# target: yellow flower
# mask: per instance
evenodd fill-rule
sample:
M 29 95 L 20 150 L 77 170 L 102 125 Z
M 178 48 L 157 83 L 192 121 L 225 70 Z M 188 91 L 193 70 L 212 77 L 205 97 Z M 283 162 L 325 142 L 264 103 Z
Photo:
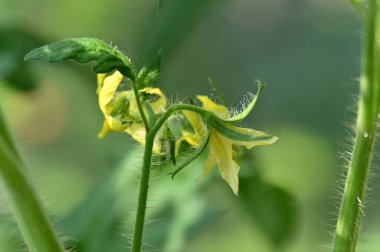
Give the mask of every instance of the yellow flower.
M 209 147 L 209 154 L 204 167 L 203 175 L 205 176 L 209 174 L 217 164 L 220 173 L 223 178 L 229 185 L 237 196 L 239 184 L 238 175 L 240 168 L 236 161 L 236 157 L 238 146 L 243 146 L 249 149 L 255 146 L 264 145 L 268 145 L 276 142 L 278 138 L 269 135 L 263 132 L 235 126 L 230 123 L 220 121 L 220 119 L 230 119 L 230 114 L 227 108 L 212 101 L 206 96 L 197 96 L 198 100 L 202 103 L 203 108 L 213 113 L 214 117 L 210 121 L 208 131 L 205 126 L 200 115 L 194 112 L 186 111 L 183 113 L 192 126 L 194 131 L 194 135 L 186 135 L 179 141 L 186 141 L 192 146 L 199 147 L 209 133 L 210 134 Z
M 107 76 L 104 74 L 98 74 L 97 79 L 98 77 L 98 86 L 97 90 L 99 106 L 105 118 L 103 125 L 103 129 L 101 131 L 98 136 L 101 138 L 105 137 L 111 130 L 117 131 L 121 131 L 125 129 L 129 125 L 123 125 L 120 120 L 116 119 L 115 117 L 111 116 L 112 108 L 108 106 L 113 99 L 117 89 L 123 78 L 123 75 L 116 70 L 112 75 Z
M 137 141 L 143 145 L 145 145 L 145 129 L 141 117 L 139 113 L 135 96 L 133 90 L 121 90 L 120 86 L 123 82 L 123 76 L 120 72 L 116 71 L 112 75 L 98 74 L 98 86 L 97 90 L 99 106 L 105 118 L 102 129 L 98 136 L 101 138 L 105 137 L 110 131 L 126 132 L 132 136 Z M 164 112 L 167 106 L 167 99 L 160 89 L 151 87 L 147 87 L 138 91 L 144 98 L 145 96 L 150 107 L 155 114 L 159 114 Z M 154 142 L 153 152 L 160 154 L 161 144 L 158 140 Z M 145 107 L 144 108 L 145 114 L 148 114 Z

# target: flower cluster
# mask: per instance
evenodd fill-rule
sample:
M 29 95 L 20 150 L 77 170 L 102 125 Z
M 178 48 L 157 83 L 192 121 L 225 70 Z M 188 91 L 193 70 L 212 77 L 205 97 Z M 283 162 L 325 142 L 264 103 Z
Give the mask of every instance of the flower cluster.
M 273 144 L 278 138 L 259 131 L 235 126 L 236 123 L 243 120 L 253 108 L 263 87 L 259 85 L 259 91 L 244 111 L 237 115 L 232 116 L 227 107 L 216 103 L 206 96 L 197 96 L 197 104 L 184 104 L 176 110 L 188 126 L 178 125 L 180 134 L 174 136 L 175 150 L 171 155 L 178 156 L 182 145 L 184 142 L 198 150 L 192 160 L 208 147 L 209 154 L 204 166 L 203 175 L 207 175 L 217 166 L 223 178 L 229 185 L 235 194 L 238 194 L 238 174 L 240 168 L 236 160 L 240 145 L 249 149 L 255 146 Z M 168 100 L 159 88 L 145 87 L 138 91 L 139 97 L 136 97 L 134 92 L 128 85 L 127 81 L 120 72 L 116 71 L 110 75 L 98 74 L 98 87 L 97 92 L 99 99 L 99 106 L 105 118 L 103 127 L 98 137 L 104 137 L 111 131 L 125 132 L 141 144 L 145 146 L 146 136 L 146 130 L 137 106 L 137 98 L 142 100 L 144 114 L 148 115 L 148 121 L 154 125 L 156 119 L 169 111 Z M 170 137 L 161 130 L 155 138 L 153 146 L 153 153 L 163 155 L 169 155 L 164 143 Z M 182 169 L 189 162 L 185 161 L 178 169 Z M 168 129 L 172 127 L 167 122 L 164 128 Z
M 132 89 L 127 86 L 127 80 L 124 80 L 124 76 L 116 70 L 112 75 L 98 74 L 98 85 L 97 90 L 99 106 L 105 118 L 101 132 L 97 135 L 101 138 L 104 138 L 110 131 L 125 132 L 141 144 L 145 145 L 146 132 L 138 109 L 135 95 Z M 147 109 L 152 109 L 155 114 L 163 113 L 166 109 L 168 103 L 165 95 L 157 88 L 147 87 L 139 90 L 139 95 L 147 99 L 143 112 L 148 113 Z M 153 149 L 156 154 L 161 152 L 159 141 L 155 141 Z

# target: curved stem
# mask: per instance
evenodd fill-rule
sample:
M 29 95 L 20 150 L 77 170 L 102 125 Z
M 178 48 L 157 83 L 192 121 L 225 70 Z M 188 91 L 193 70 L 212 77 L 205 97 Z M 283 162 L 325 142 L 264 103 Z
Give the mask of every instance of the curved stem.
M 0 114 L 0 178 L 3 182 L 4 188 L 7 194 L 12 211 L 30 252 L 39 252 L 64 251 L 62 246 L 47 215 L 45 213 L 42 206 L 31 185 L 25 173 L 26 170 L 6 127 L 2 117 Z
M 174 105 L 167 110 L 156 122 L 149 132 L 147 132 L 145 144 L 144 156 L 143 163 L 142 172 L 139 191 L 137 212 L 136 216 L 134 234 L 132 244 L 132 252 L 140 252 L 142 244 L 144 227 L 145 220 L 147 199 L 148 194 L 150 171 L 151 167 L 152 153 L 153 145 L 156 134 L 172 113 L 182 110 L 188 110 L 199 113 L 204 116 L 210 113 L 198 107 L 190 105 L 184 104 L 180 104 L 178 105 Z
M 204 151 L 208 144 L 211 136 L 211 133 L 209 132 L 207 137 L 205 141 L 203 143 L 201 147 L 196 151 L 195 152 L 191 157 L 187 159 L 178 166 L 174 171 L 169 173 L 168 175 L 171 175 L 172 179 L 183 169 L 198 157 Z
M 380 52 L 376 42 L 379 38 L 377 27 L 379 11 L 377 0 L 370 0 L 368 4 L 366 40 L 365 45 L 362 74 L 360 82 L 360 90 L 356 128 L 356 138 L 347 176 L 344 190 L 343 199 L 337 223 L 334 243 L 333 248 L 333 252 L 353 252 L 355 249 L 364 209 L 367 182 L 371 161 L 371 154 L 373 150 L 376 131 L 376 126 L 378 114 L 380 85 L 378 73 Z
M 197 106 L 196 106 L 185 104 L 179 104 L 171 106 L 160 118 L 159 118 L 154 126 L 155 127 L 152 127 L 150 134 L 151 134 L 155 135 L 168 118 L 175 112 L 181 111 L 182 110 L 186 110 L 195 112 L 199 114 L 204 118 L 208 116 L 212 116 L 214 114 Z

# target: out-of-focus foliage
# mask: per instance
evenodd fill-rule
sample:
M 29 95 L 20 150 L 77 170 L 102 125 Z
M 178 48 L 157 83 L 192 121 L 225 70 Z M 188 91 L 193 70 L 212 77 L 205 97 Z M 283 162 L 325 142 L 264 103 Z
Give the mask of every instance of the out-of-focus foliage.
M 263 231 L 274 244 L 282 247 L 285 241 L 291 238 L 294 234 L 295 228 L 298 224 L 297 211 L 297 203 L 295 199 L 292 195 L 280 188 L 272 185 L 260 179 L 260 177 L 255 176 L 252 176 L 241 179 L 240 187 L 240 195 L 242 204 L 250 214 L 249 215 L 257 226 Z
M 211 8 L 217 8 L 226 3 L 228 1 L 202 0 L 193 0 L 181 1 L 166 0 L 162 1 L 158 1 L 158 15 L 154 15 L 154 12 L 152 13 L 147 26 L 142 32 L 143 36 L 141 36 L 138 50 L 142 54 L 138 57 L 144 60 L 142 62 L 152 59 L 159 49 L 164 47 L 164 51 L 169 53 L 178 48 L 181 43 L 202 20 Z
M 38 37 L 30 32 L 23 29 L 7 27 L 5 28 L 0 27 L 0 82 L 1 79 L 16 89 L 22 91 L 29 91 L 35 88 L 39 84 L 31 72 L 30 66 L 26 62 L 22 60 L 25 54 L 31 49 L 41 44 L 43 42 Z
M 241 178 L 240 195 L 237 199 L 215 173 L 208 179 L 201 178 L 204 156 L 171 180 L 167 168 L 155 169 L 150 192 L 145 250 L 174 252 L 239 251 L 245 252 L 298 251 L 328 251 L 329 235 L 333 222 L 329 222 L 336 212 L 336 207 L 327 202 L 338 202 L 330 194 L 338 188 L 340 160 L 336 154 L 345 150 L 342 145 L 345 127 L 341 125 L 352 120 L 347 110 L 355 90 L 359 69 L 360 39 L 360 21 L 344 1 L 312 0 L 259 1 L 245 0 L 239 1 L 163 0 L 158 14 L 156 1 L 50 1 L 42 0 L 30 2 L 5 0 L 0 2 L 0 74 L 7 84 L 29 90 L 38 84 L 38 88 L 24 94 L 8 88 L 1 89 L 0 98 L 33 178 L 67 245 L 83 251 L 125 251 L 129 244 L 137 197 L 136 186 L 140 172 L 142 149 L 135 146 L 125 135 L 113 133 L 105 141 L 95 138 L 101 126 L 101 114 L 97 108 L 95 91 L 96 85 L 95 77 L 88 70 L 80 72 L 81 67 L 64 64 L 58 66 L 27 64 L 23 62 L 24 53 L 43 44 L 67 37 L 97 37 L 126 49 L 128 54 L 142 66 L 150 63 L 162 47 L 161 78 L 153 82 L 172 95 L 169 99 L 180 100 L 199 93 L 208 94 L 211 89 L 206 77 L 211 76 L 229 101 L 239 101 L 246 91 L 254 91 L 254 79 L 258 78 L 269 84 L 246 126 L 264 130 L 280 137 L 279 142 L 269 148 L 254 149 L 249 154 L 252 158 L 241 157 Z M 376 251 L 378 246 L 379 224 L 378 213 L 380 197 L 375 187 L 370 196 L 371 202 L 358 251 Z M 22 251 L 23 247 L 4 198 L 0 190 L 0 251 Z M 371 186 L 378 184 L 376 175 Z M 22 31 L 11 27 L 23 27 Z

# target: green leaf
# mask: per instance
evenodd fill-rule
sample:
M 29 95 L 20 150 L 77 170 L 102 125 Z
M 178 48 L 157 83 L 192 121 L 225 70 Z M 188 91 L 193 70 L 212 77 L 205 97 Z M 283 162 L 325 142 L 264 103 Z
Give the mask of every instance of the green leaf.
M 268 183 L 262 180 L 258 176 L 240 177 L 239 196 L 240 202 L 247 211 L 247 212 L 256 226 L 261 229 L 264 234 L 278 247 L 283 247 L 286 241 L 290 239 L 294 234 L 295 229 L 297 225 L 297 206 L 295 198 L 290 194 L 284 190 Z
M 175 137 L 173 133 L 173 132 L 169 126 L 168 124 L 166 127 L 166 138 L 168 139 L 169 145 L 169 150 L 170 160 L 172 161 L 173 165 L 176 165 L 176 155 L 175 157 L 176 143 Z
M 240 113 L 228 119 L 225 119 L 222 121 L 227 122 L 234 123 L 239 122 L 243 120 L 248 116 L 255 106 L 265 86 L 266 85 L 262 84 L 260 80 L 257 81 L 258 85 L 258 89 L 257 93 L 251 100 L 247 107 Z
M 216 116 L 210 116 L 207 122 L 221 134 L 226 137 L 235 141 L 253 142 L 256 141 L 260 142 L 263 141 L 275 141 L 277 138 L 274 136 L 266 134 L 262 132 L 257 131 L 257 135 L 250 134 L 246 134 L 242 132 L 237 131 L 221 122 L 220 123 L 220 119 L 215 117 Z
M 48 44 L 33 50 L 25 56 L 25 61 L 30 61 L 35 60 L 54 63 L 70 59 L 72 59 L 80 63 L 87 63 L 91 61 L 96 61 L 93 70 L 96 73 L 107 73 L 115 69 L 122 73 L 123 75 L 128 77 L 133 80 L 135 79 L 134 71 L 129 58 L 119 50 L 110 46 L 106 43 L 100 40 L 92 38 L 69 38 Z
M 151 126 L 155 124 L 158 118 L 158 117 L 154 112 L 149 102 L 150 101 L 145 101 L 144 104 L 143 104 L 147 112 L 148 116 L 149 125 Z

